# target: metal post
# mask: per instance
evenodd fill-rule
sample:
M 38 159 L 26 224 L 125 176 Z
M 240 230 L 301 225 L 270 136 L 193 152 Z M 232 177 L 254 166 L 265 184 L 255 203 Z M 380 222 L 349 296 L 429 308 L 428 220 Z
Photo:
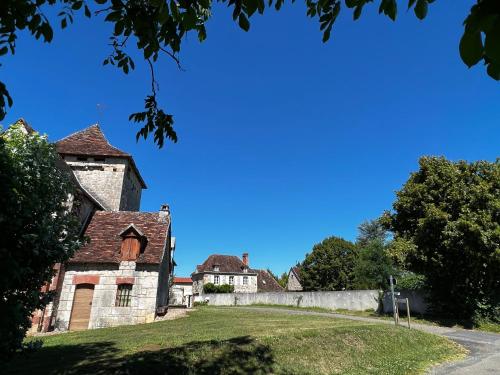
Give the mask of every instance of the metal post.
M 408 328 L 411 329 L 410 320 L 410 311 L 409 300 L 410 299 L 406 298 L 406 304 L 407 312 L 408 324 Z
M 397 319 L 396 303 L 395 301 L 394 288 L 393 277 L 391 274 L 389 277 L 391 292 L 392 303 L 393 309 L 393 315 L 396 326 L 398 324 Z

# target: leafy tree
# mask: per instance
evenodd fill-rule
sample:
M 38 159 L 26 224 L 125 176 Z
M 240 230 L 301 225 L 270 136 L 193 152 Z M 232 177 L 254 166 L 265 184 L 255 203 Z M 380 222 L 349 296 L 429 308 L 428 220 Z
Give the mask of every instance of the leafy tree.
M 140 51 L 151 72 L 151 93 L 146 97 L 144 111 L 131 114 L 129 120 L 144 124 L 136 134 L 137 139 L 153 133 L 155 143 L 162 147 L 166 138 L 176 143 L 177 136 L 173 126 L 173 116 L 165 112 L 157 103 L 157 85 L 154 72 L 154 65 L 162 54 L 171 59 L 180 67 L 179 55 L 183 38 L 188 32 L 195 32 L 200 42 L 207 38 L 205 24 L 211 16 L 212 0 L 25 0 L 1 0 L 0 5 L 0 56 L 15 52 L 16 40 L 20 31 L 26 30 L 36 38 L 48 42 L 53 41 L 53 26 L 44 12 L 49 6 L 59 9 L 58 18 L 61 28 L 66 28 L 80 12 L 87 16 L 103 17 L 105 22 L 113 23 L 113 31 L 110 37 L 111 53 L 102 63 L 113 65 L 127 74 L 136 67 L 128 52 L 134 46 Z M 464 33 L 460 42 L 460 55 L 469 68 L 483 61 L 489 75 L 496 80 L 500 80 L 500 6 L 497 0 L 471 0 L 472 7 L 464 22 Z M 329 39 L 333 27 L 343 7 L 352 9 L 354 21 L 359 18 L 365 6 L 375 0 L 305 0 L 308 17 L 318 19 L 325 43 Z M 283 5 L 285 0 L 219 0 L 233 9 L 232 17 L 244 31 L 248 31 L 250 27 L 249 18 L 257 13 L 263 14 L 266 9 L 273 7 L 278 11 Z M 379 0 L 378 11 L 395 21 L 398 11 L 398 4 L 405 3 L 419 19 L 424 19 L 433 0 Z M 4 118 L 7 106 L 12 106 L 13 102 L 4 83 L 0 82 L 0 121 Z M 90 8 L 97 3 L 97 9 Z
M 311 253 L 307 255 L 301 266 L 301 283 L 305 291 L 318 290 L 326 291 L 331 290 L 340 290 L 352 288 L 353 280 L 354 276 L 353 271 L 357 255 L 356 246 L 350 242 L 338 237 L 329 237 L 314 246 Z
M 377 220 L 372 220 L 363 222 L 358 228 L 358 236 L 356 240 L 356 244 L 360 247 L 363 247 L 373 241 L 378 241 L 384 244 L 387 238 L 387 229 L 383 225 L 380 220 L 376 219 Z
M 78 238 L 79 223 L 68 211 L 67 200 L 72 191 L 70 180 L 56 165 L 58 156 L 53 145 L 49 144 L 46 138 L 36 134 L 25 134 L 19 125 L 14 125 L 6 132 L 0 135 L 0 285 L 0 338 L 0 356 L 6 356 L 20 347 L 26 331 L 30 326 L 30 315 L 36 309 L 44 307 L 49 301 L 51 295 L 40 292 L 40 288 L 53 277 L 52 267 L 55 263 L 67 260 L 80 245 Z
M 405 260 L 410 270 L 425 276 L 427 287 L 430 293 L 430 301 L 435 312 L 459 318 L 475 320 L 485 317 L 500 322 L 500 159 L 492 163 L 484 161 L 469 163 L 463 161 L 453 162 L 441 157 L 422 157 L 419 163 L 421 168 L 412 174 L 401 190 L 397 192 L 397 198 L 393 205 L 394 211 L 385 213 L 384 221 L 393 232 L 395 237 L 414 244 L 406 249 Z
M 384 243 L 379 239 L 375 239 L 367 243 L 363 247 L 359 249 L 359 254 L 354 269 L 354 289 L 380 289 L 385 290 L 387 286 L 387 280 L 390 275 L 394 275 L 395 270 L 389 257 L 385 250 Z

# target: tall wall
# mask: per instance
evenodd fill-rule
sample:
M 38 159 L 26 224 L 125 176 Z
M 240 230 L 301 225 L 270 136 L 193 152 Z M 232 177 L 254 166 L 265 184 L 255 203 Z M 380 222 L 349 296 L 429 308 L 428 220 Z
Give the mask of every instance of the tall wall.
M 92 157 L 81 157 L 65 155 L 64 159 L 71 168 L 83 187 L 94 197 L 108 210 L 116 211 L 120 210 L 127 211 L 136 211 L 140 208 L 140 203 L 142 187 L 135 173 L 130 167 L 129 159 L 108 157 L 104 158 Z
M 201 299 L 208 299 L 210 305 L 233 305 L 270 304 L 295 306 L 304 307 L 319 307 L 331 309 L 342 309 L 362 311 L 369 309 L 377 310 L 379 307 L 379 291 L 375 290 L 358 290 L 356 291 L 338 291 L 316 292 L 278 292 L 256 293 L 207 294 L 201 295 Z
M 98 278 L 98 282 L 95 284 L 90 319 L 89 328 L 98 328 L 128 324 L 148 323 L 154 320 L 157 301 L 157 293 L 159 270 L 158 265 L 138 265 L 134 262 L 123 261 L 113 269 L 110 265 L 91 264 L 86 266 L 68 264 L 64 277 L 55 325 L 55 329 L 67 330 L 69 326 L 74 295 L 77 283 L 75 277 L 89 277 Z M 117 280 L 119 278 L 133 278 L 133 285 L 131 293 L 131 303 L 129 307 L 115 307 L 117 287 Z

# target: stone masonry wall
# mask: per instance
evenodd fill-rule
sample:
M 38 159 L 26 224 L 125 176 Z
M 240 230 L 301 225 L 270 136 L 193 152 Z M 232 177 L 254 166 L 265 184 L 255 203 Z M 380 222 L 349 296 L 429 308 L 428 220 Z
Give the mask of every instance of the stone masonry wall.
M 65 156 L 64 159 L 71 168 L 83 187 L 103 205 L 106 209 L 114 211 L 123 210 L 137 211 L 140 205 L 141 188 L 137 178 L 134 172 L 126 172 L 130 168 L 128 160 L 123 158 L 116 158 L 108 157 L 101 161 L 91 157 L 87 157 L 87 160 L 80 160 L 75 156 Z M 128 178 L 125 176 L 130 173 Z
M 358 290 L 354 291 L 338 291 L 316 292 L 278 292 L 256 293 L 208 294 L 202 295 L 202 299 L 208 299 L 210 305 L 233 305 L 270 304 L 295 306 L 304 307 L 319 307 L 331 309 L 342 309 L 363 311 L 369 309 L 377 310 L 379 306 L 379 291 L 375 290 Z
M 123 187 L 121 197 L 120 210 L 125 211 L 138 211 L 140 207 L 142 188 L 139 180 L 136 174 L 132 168 L 128 166 L 124 175 Z
M 56 320 L 55 329 L 67 330 L 69 326 L 74 295 L 76 287 L 73 283 L 74 276 L 92 275 L 99 276 L 99 282 L 94 288 L 92 307 L 89 324 L 89 328 L 98 328 L 128 324 L 135 324 L 151 322 L 154 320 L 157 300 L 158 270 L 158 265 L 141 265 L 137 268 L 135 262 L 121 262 L 119 266 L 93 264 L 88 266 L 78 265 L 68 265 L 63 282 Z M 116 277 L 134 277 L 134 282 L 131 293 L 131 302 L 129 307 L 115 307 L 115 303 L 117 288 Z
M 296 277 L 294 273 L 290 271 L 289 274 L 289 276 L 287 284 L 287 290 L 292 291 L 301 291 L 302 289 L 302 287 L 299 281 Z

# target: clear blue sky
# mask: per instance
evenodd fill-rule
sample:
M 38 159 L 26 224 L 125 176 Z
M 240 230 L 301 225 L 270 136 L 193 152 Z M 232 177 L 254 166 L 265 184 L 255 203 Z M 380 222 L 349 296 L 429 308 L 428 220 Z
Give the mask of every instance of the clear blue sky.
M 250 33 L 242 32 L 231 20 L 229 11 L 218 4 L 208 25 L 208 40 L 201 45 L 193 33 L 185 41 L 181 56 L 186 72 L 181 72 L 166 58 L 157 66 L 161 104 L 175 116 L 179 142 L 159 150 L 150 142 L 135 142 L 136 127 L 127 120 L 129 114 L 143 109 L 143 100 L 150 88 L 148 67 L 137 58 L 137 69 L 128 76 L 101 64 L 107 53 L 108 25 L 80 17 L 66 32 L 57 32 L 53 44 L 46 45 L 23 34 L 18 41 L 17 56 L 4 60 L 0 79 L 6 83 L 16 102 L 3 122 L 4 126 L 21 117 L 54 140 L 99 121 L 111 144 L 132 153 L 149 187 L 143 194 L 142 211 L 156 211 L 162 203 L 170 203 L 173 215 L 173 231 L 178 240 L 176 275 L 187 275 L 211 253 L 239 254 L 249 251 L 251 266 L 284 272 L 325 236 L 335 235 L 354 240 L 359 222 L 376 217 L 391 206 L 395 191 L 404 183 L 422 155 L 442 155 L 454 160 L 494 160 L 500 153 L 500 85 L 487 77 L 482 66 L 468 70 L 459 59 L 458 44 L 464 18 L 473 1 L 454 0 L 434 2 L 424 23 L 403 10 L 396 24 L 377 14 L 375 4 L 367 5 L 361 20 L 355 23 L 346 11 L 339 20 L 329 43 L 323 45 L 317 22 L 306 18 L 303 3 L 287 4 L 282 11 L 253 17 Z

